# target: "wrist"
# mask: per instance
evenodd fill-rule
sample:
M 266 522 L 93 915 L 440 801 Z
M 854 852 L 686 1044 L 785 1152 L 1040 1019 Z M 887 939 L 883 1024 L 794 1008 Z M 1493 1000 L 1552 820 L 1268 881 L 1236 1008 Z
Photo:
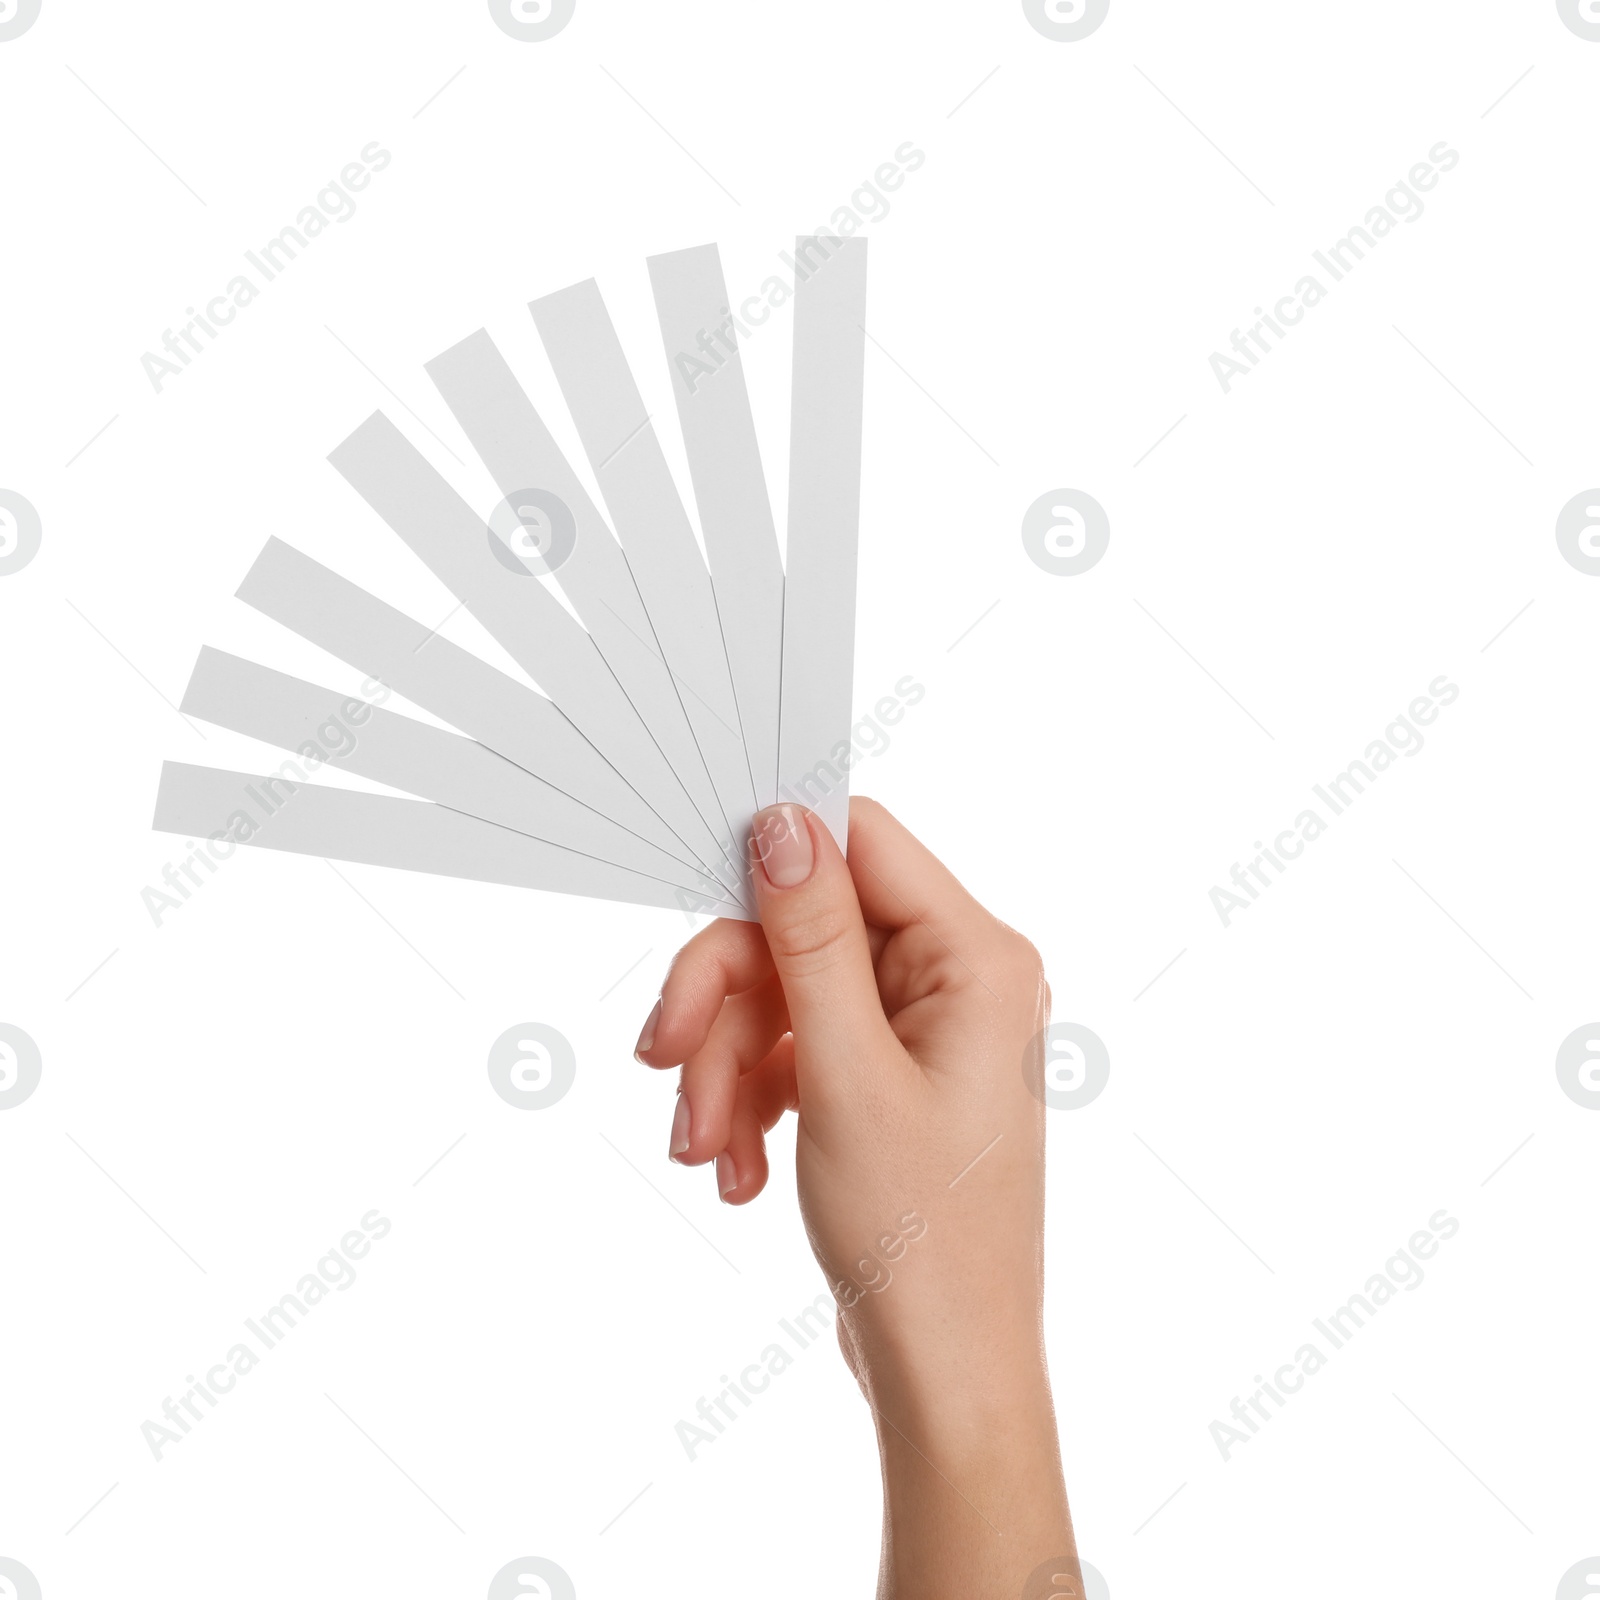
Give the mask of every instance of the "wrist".
M 948 1372 L 867 1369 L 862 1382 L 884 1443 L 893 1443 L 897 1428 L 909 1442 L 930 1444 L 964 1458 L 1002 1457 L 1018 1450 L 1057 1457 L 1059 1452 L 1052 1392 L 1043 1361 L 1018 1355 L 996 1360 L 986 1354 L 980 1362 L 969 1357 L 960 1370 Z
M 865 1383 L 877 1431 L 884 1487 L 885 1573 L 882 1595 L 930 1600 L 963 1600 L 977 1593 L 1033 1596 L 1027 1578 L 1040 1564 L 1072 1553 L 1073 1538 L 1049 1382 L 1042 1361 L 1007 1360 L 996 1363 L 974 1360 L 960 1382 L 930 1387 L 923 1375 L 876 1374 Z
M 1036 1329 L 1028 1336 L 991 1330 L 980 1339 L 964 1328 L 950 1335 L 897 1337 L 881 1327 L 865 1328 L 846 1320 L 846 1332 L 854 1357 L 852 1364 L 887 1443 L 893 1441 L 896 1426 L 917 1443 L 925 1439 L 963 1454 L 980 1454 L 997 1438 L 1013 1438 L 1056 1448 L 1053 1401 L 1042 1341 Z
M 943 1432 L 968 1427 L 991 1427 L 1002 1418 L 1051 1412 L 1051 1396 L 1041 1323 L 1036 1303 L 1019 1298 L 1012 1304 L 987 1302 L 981 1314 L 954 1315 L 949 1303 L 910 1296 L 895 1304 L 842 1312 L 844 1331 L 854 1356 L 853 1365 L 871 1401 L 899 1420 L 901 1412 L 918 1425 Z

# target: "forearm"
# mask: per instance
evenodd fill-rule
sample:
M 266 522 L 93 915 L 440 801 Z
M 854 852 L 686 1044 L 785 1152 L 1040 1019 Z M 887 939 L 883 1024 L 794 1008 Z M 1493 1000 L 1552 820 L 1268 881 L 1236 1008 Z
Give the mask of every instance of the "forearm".
M 884 1483 L 884 1537 L 878 1600 L 1078 1600 L 1082 1593 L 1062 1472 L 1053 1404 L 1043 1369 L 994 1361 L 977 1353 L 963 1387 L 920 1396 L 916 1385 L 882 1380 L 871 1386 Z M 1044 1570 L 1036 1597 L 1028 1581 Z
M 680 1066 L 685 1128 L 674 1124 L 672 1155 L 695 1165 L 726 1156 L 736 1181 L 720 1185 L 724 1201 L 746 1204 L 766 1182 L 764 1135 L 785 1106 L 799 1111 L 795 1173 L 807 1234 L 840 1308 L 840 1344 L 875 1413 L 886 1506 L 879 1600 L 1082 1600 L 1042 1340 L 1045 1103 L 1025 1070 L 1039 1050 L 1048 998 L 1038 951 L 975 902 L 942 864 L 880 808 L 858 799 L 851 802 L 849 863 L 818 818 L 790 804 L 758 814 L 751 881 L 762 926 L 721 922 L 697 935 L 674 964 L 640 1046 L 642 1060 Z

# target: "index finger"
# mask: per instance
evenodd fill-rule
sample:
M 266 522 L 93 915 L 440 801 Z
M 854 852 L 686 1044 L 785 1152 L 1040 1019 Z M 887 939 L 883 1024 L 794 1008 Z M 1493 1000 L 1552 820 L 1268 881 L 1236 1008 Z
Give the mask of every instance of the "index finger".
M 671 963 L 655 1010 L 647 1022 L 635 1055 L 643 1064 L 659 1068 L 680 1065 L 702 1047 L 726 999 L 756 986 L 775 971 L 760 924 L 720 918 L 699 932 L 682 947 Z

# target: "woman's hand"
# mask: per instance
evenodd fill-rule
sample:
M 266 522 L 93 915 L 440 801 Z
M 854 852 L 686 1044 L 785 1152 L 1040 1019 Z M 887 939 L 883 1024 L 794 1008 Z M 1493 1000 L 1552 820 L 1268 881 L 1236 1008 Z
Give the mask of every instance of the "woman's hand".
M 997 1597 L 1038 1600 L 1081 1595 L 1060 1466 L 1041 1332 L 1044 1107 L 1039 1095 L 1049 994 L 1034 947 L 983 909 L 935 858 L 879 805 L 859 798 L 851 802 L 849 863 L 811 813 L 789 804 L 758 814 L 751 843 L 760 926 L 721 920 L 698 933 L 677 955 L 636 1052 L 648 1066 L 683 1068 L 669 1154 L 686 1165 L 714 1164 L 723 1200 L 742 1205 L 760 1193 L 769 1175 L 764 1136 L 786 1109 L 799 1112 L 796 1159 L 800 1205 L 813 1248 L 839 1306 L 839 1343 L 876 1416 L 887 1491 L 882 1595 Z

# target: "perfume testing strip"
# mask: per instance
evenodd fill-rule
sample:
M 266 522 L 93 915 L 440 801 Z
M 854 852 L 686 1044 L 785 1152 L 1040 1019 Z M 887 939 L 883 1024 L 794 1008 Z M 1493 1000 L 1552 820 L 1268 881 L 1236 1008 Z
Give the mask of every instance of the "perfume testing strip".
M 603 301 L 592 279 L 534 301 L 529 307 L 607 509 L 598 508 L 488 334 L 481 329 L 432 360 L 427 368 L 503 497 L 486 519 L 378 411 L 329 454 L 332 465 L 539 687 L 490 665 L 278 539 L 268 540 L 237 596 L 447 727 L 207 647 L 199 655 L 182 711 L 290 752 L 276 773 L 264 776 L 166 763 L 154 826 L 204 838 L 197 849 L 213 865 L 239 844 L 746 920 L 753 916 L 744 843 L 755 808 L 782 799 L 809 804 L 846 844 L 856 570 L 859 530 L 866 259 L 864 240 L 798 239 L 786 556 L 782 560 L 719 255 L 710 245 L 653 257 L 647 263 L 706 551 L 701 548 Z M 307 781 L 326 764 L 402 792 L 381 796 Z
M 779 795 L 814 808 L 844 850 L 848 824 L 848 754 L 851 736 L 854 623 L 859 526 L 867 249 L 864 239 L 797 239 L 795 259 L 809 269 L 795 289 L 790 463 L 779 750 Z
M 758 806 L 767 807 L 777 800 L 778 731 L 784 579 L 775 526 L 719 253 L 714 243 L 650 258 L 647 262 L 731 673 Z
M 436 804 L 287 781 L 276 775 L 256 775 L 168 762 L 163 767 L 154 823 L 155 830 L 184 835 L 216 845 L 215 861 L 223 844 L 240 844 L 362 864 L 678 910 L 708 910 L 720 916 L 750 920 L 749 913 L 729 902 L 694 901 L 685 891 L 619 867 L 613 867 Z
M 719 800 L 731 839 L 743 844 L 749 834 L 756 799 L 715 598 L 700 549 L 597 285 L 591 279 L 534 302 L 530 309 L 651 620 L 655 638 L 673 678 Z
M 265 615 L 688 866 L 695 867 L 695 857 L 638 794 L 546 697 L 495 668 L 275 537 L 267 542 L 236 596 Z
M 551 544 L 536 565 L 559 584 L 705 823 L 720 836 L 728 826 L 679 695 L 655 641 L 652 625 L 620 545 L 488 333 L 480 330 L 426 364 L 429 375 L 503 495 L 500 512 L 514 535 L 523 516 L 534 519 Z M 725 857 L 740 860 L 731 838 L 722 841 Z
M 694 853 L 698 862 L 739 896 L 740 877 L 721 844 L 698 813 L 588 634 L 531 572 L 512 570 L 494 551 L 495 534 L 380 411 L 329 455 L 334 467 L 474 615 L 585 736 L 624 775 Z
M 693 871 L 469 738 L 208 647 L 203 648 L 179 710 L 302 756 L 309 775 L 324 763 L 592 858 L 695 892 L 703 888 Z

